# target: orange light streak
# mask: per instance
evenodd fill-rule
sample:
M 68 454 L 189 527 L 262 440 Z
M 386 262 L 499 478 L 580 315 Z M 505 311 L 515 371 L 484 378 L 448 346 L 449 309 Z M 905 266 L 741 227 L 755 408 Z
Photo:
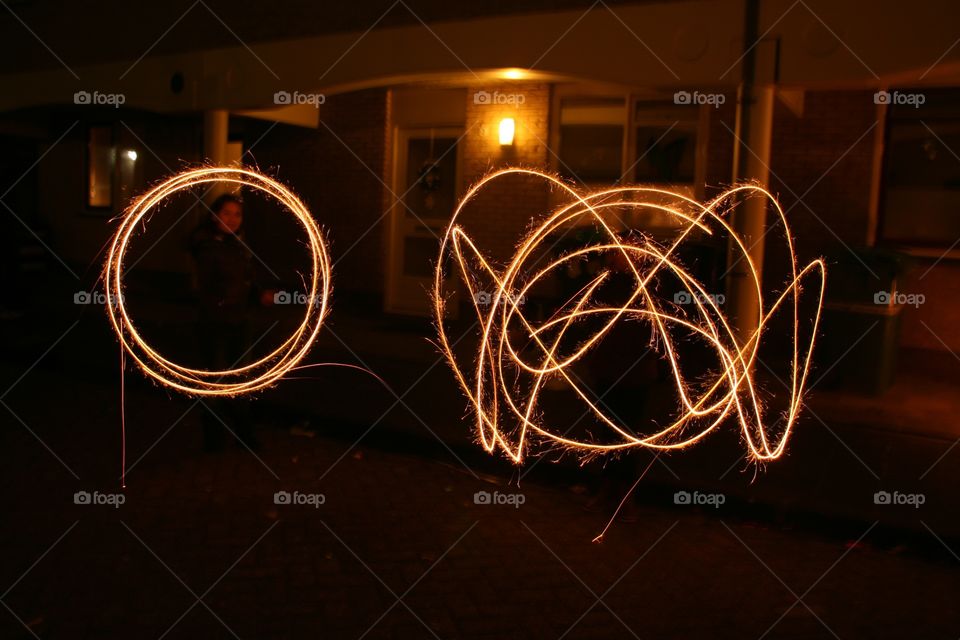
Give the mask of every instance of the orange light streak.
M 434 311 L 439 333 L 439 344 L 473 410 L 478 440 L 489 453 L 499 448 L 518 465 L 534 440 L 588 455 L 622 451 L 636 446 L 668 451 L 694 445 L 731 417 L 738 423 L 751 458 L 757 461 L 774 460 L 782 456 L 800 411 L 823 302 L 826 266 L 820 258 L 799 269 L 785 214 L 770 192 L 753 184 L 734 187 L 705 205 L 679 193 L 654 188 L 618 187 L 583 195 L 552 175 L 532 169 L 508 168 L 489 174 L 470 189 L 459 202 L 442 241 L 434 282 Z M 668 426 L 652 425 L 653 434 L 643 435 L 609 416 L 583 388 L 571 369 L 620 322 L 632 320 L 648 322 L 672 374 L 677 410 Z M 485 186 L 508 175 L 534 177 L 571 196 L 572 202 L 546 217 L 521 242 L 509 263 L 499 271 L 485 258 L 458 219 Z M 681 265 L 675 253 L 694 232 L 727 234 L 751 277 L 760 310 L 749 334 L 741 336 L 703 285 Z M 610 306 L 593 298 L 596 291 L 614 272 L 604 267 L 574 296 L 539 324 L 524 315 L 522 304 L 536 284 L 592 255 L 613 254 L 633 281 L 633 292 L 622 306 Z M 773 224 L 782 224 L 791 273 L 784 288 L 765 303 L 757 264 L 752 260 L 747 241 L 739 236 L 725 218 L 738 202 L 750 197 L 767 198 L 775 211 Z M 776 421 L 765 413 L 754 371 L 762 335 L 776 312 L 792 310 L 792 356 L 789 363 L 789 400 Z M 562 381 L 580 397 L 589 412 L 615 436 L 612 442 L 566 437 L 543 422 L 539 402 L 541 392 L 549 380 Z M 475 308 L 481 329 L 478 350 L 469 368 L 460 364 L 446 332 L 449 277 L 442 265 L 453 264 Z M 665 212 L 679 225 L 675 237 L 662 247 L 646 236 L 620 238 L 602 214 L 614 208 Z M 676 334 L 681 332 L 708 345 L 717 360 L 712 378 L 692 384 L 683 373 Z M 542 258 L 553 237 L 586 218 L 600 234 L 600 240 L 557 257 Z M 660 274 L 679 280 L 691 295 L 687 312 L 658 295 L 655 289 Z M 803 285 L 816 286 L 817 300 L 808 339 L 802 338 L 799 299 Z M 603 326 L 587 337 L 571 332 L 571 327 L 591 317 Z M 489 300 L 476 297 L 482 283 L 488 283 Z M 770 423 L 779 425 L 778 433 L 771 433 Z
M 144 373 L 161 383 L 184 393 L 202 396 L 231 396 L 255 392 L 271 385 L 298 366 L 315 341 L 328 312 L 331 289 L 331 263 L 324 237 L 310 212 L 300 200 L 281 184 L 260 173 L 240 168 L 209 167 L 191 170 L 175 175 L 137 199 L 124 215 L 121 223 L 111 242 L 104 269 L 108 303 L 106 307 L 111 324 L 124 349 Z M 299 221 L 306 233 L 311 253 L 312 273 L 308 300 L 317 302 L 304 305 L 305 313 L 303 320 L 290 337 L 270 353 L 245 366 L 216 371 L 191 368 L 172 362 L 157 352 L 141 337 L 128 313 L 123 294 L 124 262 L 130 241 L 138 227 L 149 219 L 150 212 L 161 203 L 176 193 L 210 183 L 224 183 L 243 186 L 260 191 L 280 202 Z

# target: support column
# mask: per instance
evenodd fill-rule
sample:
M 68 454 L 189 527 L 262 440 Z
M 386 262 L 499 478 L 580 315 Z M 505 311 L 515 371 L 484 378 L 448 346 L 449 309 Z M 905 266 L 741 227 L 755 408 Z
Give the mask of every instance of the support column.
M 203 131 L 203 153 L 205 162 L 218 166 L 224 165 L 227 161 L 227 147 L 229 127 L 229 111 L 221 109 L 213 109 L 204 112 Z M 213 184 L 207 191 L 204 201 L 209 204 L 220 195 L 228 190 L 225 184 Z
M 759 12 L 759 0 L 745 0 L 745 29 L 742 83 L 739 89 L 734 156 L 733 179 L 735 183 L 750 182 L 768 187 L 775 93 L 776 59 L 776 43 L 757 43 Z M 736 260 L 742 255 L 732 240 L 728 250 L 727 303 L 738 338 L 747 339 L 757 329 L 760 319 L 760 301 L 746 260 Z M 766 229 L 767 201 L 761 198 L 751 198 L 737 207 L 733 214 L 731 225 L 748 249 L 748 254 L 758 273 L 762 275 L 764 256 L 764 234 Z M 758 75 L 758 66 L 764 69 Z

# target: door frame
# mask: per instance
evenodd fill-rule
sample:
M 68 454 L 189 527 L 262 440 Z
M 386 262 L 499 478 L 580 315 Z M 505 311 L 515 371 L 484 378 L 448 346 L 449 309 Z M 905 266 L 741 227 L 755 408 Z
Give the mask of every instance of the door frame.
M 413 137 L 426 137 L 432 134 L 436 137 L 453 137 L 457 139 L 456 160 L 456 173 L 454 187 L 454 198 L 457 203 L 463 194 L 463 153 L 464 127 L 460 126 L 443 125 L 434 127 L 417 126 L 411 127 L 395 126 L 392 133 L 393 144 L 391 180 L 392 198 L 400 195 L 400 200 L 390 206 L 384 303 L 385 312 L 418 316 L 424 314 L 416 310 L 415 306 L 405 305 L 398 284 L 402 274 L 402 264 L 398 264 L 402 258 L 402 244 L 405 238 L 402 225 L 404 212 L 402 197 L 406 195 L 408 188 L 405 184 L 407 165 L 407 149 L 409 139 Z M 430 295 L 431 279 L 424 295 Z M 431 304 L 425 306 L 429 317 Z

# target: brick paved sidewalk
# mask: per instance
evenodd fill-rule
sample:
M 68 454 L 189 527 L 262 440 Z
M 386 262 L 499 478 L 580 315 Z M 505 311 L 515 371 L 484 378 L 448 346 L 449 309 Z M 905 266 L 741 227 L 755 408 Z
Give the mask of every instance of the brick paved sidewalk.
M 3 400 L 16 413 L 3 415 L 3 505 L 0 638 L 457 638 L 850 638 L 881 637 L 956 638 L 960 631 L 960 611 L 955 607 L 960 561 L 947 552 L 929 557 L 864 541 L 851 544 L 868 526 L 845 538 L 747 523 L 726 510 L 643 506 L 637 523 L 618 523 L 600 544 L 591 543 L 607 515 L 583 510 L 584 497 L 565 483 L 509 485 L 510 466 L 497 463 L 503 478 L 476 471 L 450 454 L 443 461 L 371 448 L 339 438 L 295 436 L 283 429 L 264 430 L 260 458 L 236 448 L 212 456 L 199 453 L 198 409 L 181 418 L 193 402 L 156 389 L 133 390 L 128 398 L 129 468 L 124 505 L 74 504 L 74 492 L 88 491 L 94 503 L 116 492 L 119 467 L 117 388 L 34 371 Z M 475 504 L 477 491 L 501 492 L 493 499 L 524 504 Z M 290 491 L 291 500 L 324 504 L 274 504 L 275 492 Z

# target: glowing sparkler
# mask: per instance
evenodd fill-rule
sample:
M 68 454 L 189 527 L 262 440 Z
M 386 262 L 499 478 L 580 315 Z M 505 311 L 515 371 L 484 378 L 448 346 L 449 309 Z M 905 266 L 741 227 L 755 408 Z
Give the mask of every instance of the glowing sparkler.
M 498 447 L 519 464 L 533 439 L 588 454 L 620 451 L 637 446 L 666 451 L 693 445 L 730 418 L 738 422 L 750 454 L 755 461 L 774 460 L 782 455 L 800 410 L 823 301 L 825 265 L 818 259 L 799 269 L 785 214 L 768 191 L 753 185 L 735 187 L 705 205 L 680 194 L 655 188 L 623 187 L 582 195 L 550 174 L 528 169 L 509 168 L 488 175 L 466 193 L 456 209 L 442 242 L 434 285 L 434 306 L 441 347 L 475 413 L 477 437 L 489 453 Z M 643 434 L 609 416 L 582 386 L 572 369 L 620 322 L 646 323 L 671 372 L 677 408 L 670 424 L 652 426 L 653 433 Z M 482 254 L 458 220 L 480 191 L 493 181 L 512 174 L 541 179 L 570 195 L 573 202 L 550 215 L 523 239 L 510 262 L 499 273 Z M 752 278 L 760 310 L 752 333 L 740 336 L 721 310 L 719 301 L 679 262 L 678 249 L 694 233 L 714 234 L 717 230 L 728 235 Z M 765 305 L 759 274 L 746 243 L 723 218 L 738 202 L 751 197 L 769 198 L 783 228 L 790 268 L 787 285 Z M 753 373 L 762 334 L 776 311 L 792 307 L 789 401 L 776 420 L 765 413 Z M 539 395 L 549 382 L 565 383 L 586 404 L 586 410 L 615 435 L 613 442 L 571 437 L 554 431 L 543 419 Z M 461 366 L 445 329 L 448 277 L 443 268 L 452 256 L 480 321 L 479 349 L 470 368 Z M 546 319 L 538 322 L 524 314 L 523 299 L 556 272 L 573 269 L 601 255 L 613 258 L 616 267 L 602 267 L 587 276 L 587 284 Z M 674 240 L 662 246 L 645 236 L 618 235 L 609 221 L 611 212 L 622 211 L 667 213 L 679 226 Z M 708 379 L 692 382 L 684 373 L 677 339 L 680 335 L 707 345 L 716 362 Z M 551 241 L 585 220 L 597 231 L 599 239 L 557 257 L 550 255 Z M 808 339 L 801 338 L 800 284 L 815 283 L 818 296 Z M 606 303 L 598 293 L 616 275 L 630 279 L 631 290 L 621 305 Z M 657 295 L 657 286 L 668 279 L 683 284 L 687 311 Z M 583 327 L 592 323 L 600 327 L 584 336 Z M 778 425 L 778 433 L 770 433 L 770 424 Z
M 111 243 L 105 266 L 104 278 L 106 282 L 109 318 L 123 348 L 144 372 L 159 382 L 186 393 L 207 396 L 245 394 L 265 388 L 293 370 L 305 356 L 316 339 L 327 313 L 331 286 L 331 265 L 324 238 L 310 212 L 300 200 L 282 185 L 268 177 L 246 169 L 213 167 L 190 170 L 172 177 L 139 198 L 126 213 Z M 276 199 L 297 218 L 306 232 L 311 253 L 312 273 L 308 300 L 317 302 L 305 305 L 305 316 L 293 334 L 272 352 L 245 366 L 217 371 L 210 371 L 182 366 L 163 357 L 141 337 L 128 313 L 122 293 L 124 259 L 132 236 L 154 207 L 178 192 L 214 182 L 240 185 L 258 190 Z

